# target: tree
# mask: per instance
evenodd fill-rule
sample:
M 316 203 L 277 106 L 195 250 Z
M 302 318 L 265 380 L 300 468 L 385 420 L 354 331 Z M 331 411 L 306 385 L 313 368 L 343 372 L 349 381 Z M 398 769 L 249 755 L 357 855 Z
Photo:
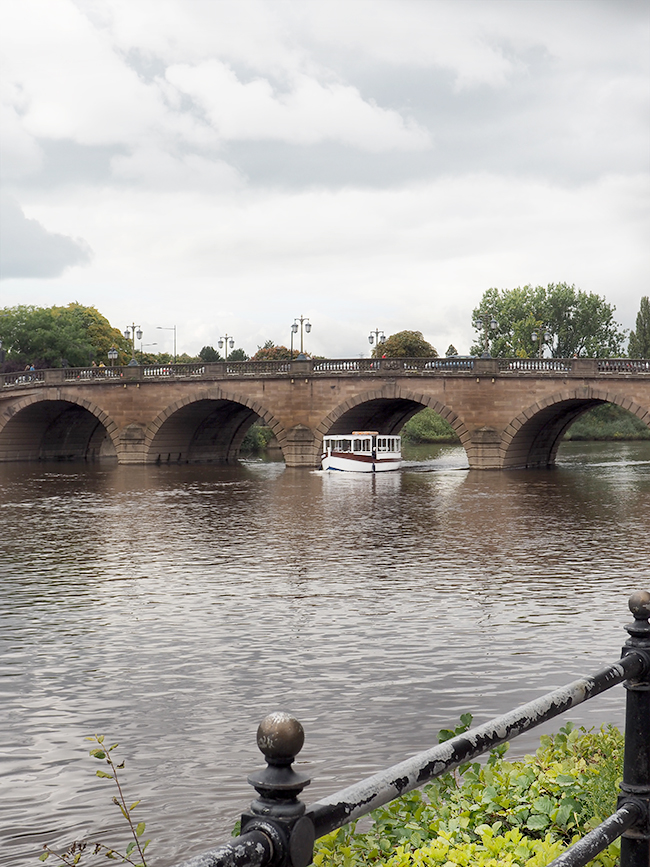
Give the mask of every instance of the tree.
M 251 358 L 252 361 L 272 360 L 291 360 L 291 349 L 281 345 L 277 346 L 270 340 L 265 343 L 263 347 L 258 346 L 258 350 Z M 298 354 L 298 350 L 294 350 L 293 356 L 294 360 Z
M 0 336 L 7 354 L 7 362 L 15 367 L 33 363 L 38 367 L 56 367 L 66 363 L 72 366 L 88 366 L 93 360 L 106 362 L 108 350 L 114 345 L 121 355 L 120 362 L 125 363 L 130 357 L 130 344 L 118 329 L 113 328 L 108 321 L 93 307 L 85 307 L 75 302 L 63 307 L 43 308 L 27 305 L 3 309 L 0 316 Z
M 223 360 L 221 356 L 217 350 L 215 350 L 213 346 L 209 345 L 204 347 L 200 350 L 199 355 L 200 359 L 207 363 L 220 361 Z
M 458 356 L 458 351 L 453 344 L 450 344 L 446 351 L 445 356 L 448 357 Z
M 384 343 L 374 348 L 372 352 L 372 357 L 438 357 L 438 353 L 432 345 L 425 340 L 421 332 L 417 331 L 404 330 L 389 336 Z
M 245 351 L 241 348 L 236 348 L 229 353 L 228 358 L 229 361 L 245 361 L 249 360 L 249 358 Z
M 533 334 L 542 337 L 552 357 L 568 358 L 573 356 L 608 357 L 621 355 L 626 333 L 613 318 L 615 307 L 596 294 L 585 292 L 565 283 L 534 287 L 527 285 L 510 290 L 488 289 L 484 294 L 480 304 L 473 312 L 473 321 L 481 320 L 487 327 L 489 351 L 492 356 L 531 358 L 539 353 L 539 341 L 533 340 Z M 481 355 L 485 348 L 485 330 L 482 326 L 479 338 L 469 351 L 473 355 Z M 491 327 L 490 320 L 496 321 L 496 329 Z
M 650 358 L 650 298 L 644 295 L 641 299 L 639 312 L 636 318 L 636 328 L 630 332 L 628 354 L 630 358 Z

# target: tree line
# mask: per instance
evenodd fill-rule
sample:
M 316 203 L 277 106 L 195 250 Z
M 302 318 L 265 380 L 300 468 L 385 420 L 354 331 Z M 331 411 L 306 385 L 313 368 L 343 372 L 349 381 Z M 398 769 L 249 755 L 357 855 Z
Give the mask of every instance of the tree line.
M 615 307 L 596 294 L 585 292 L 565 283 L 544 286 L 527 285 L 513 289 L 488 289 L 473 312 L 473 324 L 477 331 L 477 340 L 470 348 L 470 355 L 479 356 L 531 358 L 540 355 L 555 357 L 626 357 L 635 358 L 650 358 L 650 298 L 642 296 L 634 329 L 629 334 L 614 319 Z M 116 365 L 128 364 L 134 345 L 95 308 L 75 303 L 45 308 L 27 304 L 0 309 L 0 364 L 3 371 L 14 371 L 30 365 L 40 368 L 65 366 L 82 367 L 107 363 L 109 349 L 117 350 Z M 438 357 L 438 351 L 417 330 L 403 330 L 389 336 L 373 348 L 372 357 Z M 254 361 L 291 359 L 291 349 L 268 340 L 250 359 Z M 181 363 L 221 361 L 223 357 L 213 346 L 204 346 L 197 356 L 179 354 L 175 360 Z M 139 363 L 170 363 L 174 360 L 169 353 L 142 353 L 135 348 Z M 228 354 L 228 361 L 246 361 L 250 358 L 242 348 L 233 348 Z M 447 356 L 459 355 L 451 344 L 446 351 Z

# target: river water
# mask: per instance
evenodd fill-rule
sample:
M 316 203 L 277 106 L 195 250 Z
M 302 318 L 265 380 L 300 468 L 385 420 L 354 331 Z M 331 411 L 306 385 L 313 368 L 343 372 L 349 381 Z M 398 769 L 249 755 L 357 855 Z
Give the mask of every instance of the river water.
M 469 472 L 462 449 L 449 446 L 421 451 L 401 472 L 373 477 L 289 470 L 280 462 L 251 461 L 235 466 L 136 466 L 60 464 L 0 465 L 1 641 L 0 865 L 33 864 L 44 841 L 55 847 L 87 835 L 114 844 L 125 838 L 109 781 L 97 779 L 84 736 L 97 732 L 119 742 L 129 800 L 143 799 L 138 814 L 147 824 L 152 864 L 164 867 L 220 842 L 255 793 L 246 783 L 247 773 L 263 764 L 254 742 L 257 724 L 270 710 L 285 709 L 297 715 L 307 731 L 300 768 L 314 776 L 304 800 L 311 801 L 437 742 L 437 729 L 454 725 L 462 712 L 471 711 L 476 724 L 618 658 L 628 620 L 627 598 L 635 589 L 650 588 L 650 443 L 563 444 L 554 471 Z M 566 715 L 577 724 L 623 723 L 624 689 L 619 687 Z M 514 741 L 510 753 L 520 755 L 535 748 L 540 731 Z

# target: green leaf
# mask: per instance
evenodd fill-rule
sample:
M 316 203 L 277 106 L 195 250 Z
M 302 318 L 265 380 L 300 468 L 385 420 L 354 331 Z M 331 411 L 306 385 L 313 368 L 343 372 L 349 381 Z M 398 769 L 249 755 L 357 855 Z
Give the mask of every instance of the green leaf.
M 100 770 L 96 771 L 96 776 L 103 778 L 114 779 L 113 775 Z
M 39 860 L 41 861 L 45 861 L 49 856 L 50 853 L 49 852 L 45 852 L 39 856 Z
M 96 758 L 100 760 L 102 760 L 106 758 L 106 754 L 103 750 L 95 748 L 89 752 L 89 755 Z
M 134 802 L 133 803 L 129 808 L 128 807 L 129 811 L 130 812 L 142 801 L 138 800 Z
M 108 748 L 109 750 L 109 752 L 115 749 L 115 748 L 120 744 L 116 743 L 112 745 Z
M 103 744 L 105 737 L 106 736 L 101 735 L 99 736 L 97 736 L 96 739 L 98 743 Z
M 525 826 L 531 830 L 540 830 L 546 828 L 550 824 L 550 820 L 548 816 L 540 814 L 532 814 L 528 819 Z
M 127 845 L 126 850 L 126 855 L 128 856 L 132 852 L 136 845 L 136 843 L 135 842 L 131 842 Z
M 474 716 L 470 713 L 465 713 L 460 715 L 460 722 L 466 729 L 470 727 Z
M 146 826 L 146 822 L 141 822 L 137 825 L 136 830 L 136 834 L 139 838 L 144 832 Z

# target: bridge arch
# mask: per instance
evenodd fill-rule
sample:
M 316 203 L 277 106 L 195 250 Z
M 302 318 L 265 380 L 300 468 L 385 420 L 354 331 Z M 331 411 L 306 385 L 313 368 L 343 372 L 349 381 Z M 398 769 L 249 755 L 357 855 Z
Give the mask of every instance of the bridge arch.
M 286 433 L 282 425 L 262 404 L 246 395 L 225 391 L 219 388 L 208 388 L 181 398 L 161 411 L 147 428 L 144 438 L 145 461 L 149 463 L 164 462 L 229 462 L 237 459 L 243 439 L 253 423 L 259 419 L 271 428 L 284 454 L 286 442 Z
M 432 396 L 410 390 L 392 383 L 359 394 L 346 400 L 333 409 L 321 422 L 316 429 L 316 446 L 319 453 L 322 448 L 322 437 L 329 434 L 346 433 L 352 430 L 377 430 L 383 434 L 397 433 L 409 419 L 424 408 L 429 407 L 441 416 L 452 426 L 466 450 L 470 441 L 470 434 L 463 420 L 450 408 Z
M 106 457 L 115 457 L 117 453 L 119 430 L 113 419 L 103 410 L 87 399 L 68 394 L 63 398 L 57 393 L 50 395 L 42 394 L 27 394 L 13 402 L 0 413 L 0 461 L 67 460 L 94 460 Z
M 539 400 L 519 414 L 505 429 L 502 440 L 502 468 L 547 467 L 554 465 L 558 449 L 567 430 L 584 412 L 602 403 L 611 403 L 622 407 L 645 421 L 647 410 L 626 397 L 597 387 L 585 386 L 574 389 L 567 389 Z

